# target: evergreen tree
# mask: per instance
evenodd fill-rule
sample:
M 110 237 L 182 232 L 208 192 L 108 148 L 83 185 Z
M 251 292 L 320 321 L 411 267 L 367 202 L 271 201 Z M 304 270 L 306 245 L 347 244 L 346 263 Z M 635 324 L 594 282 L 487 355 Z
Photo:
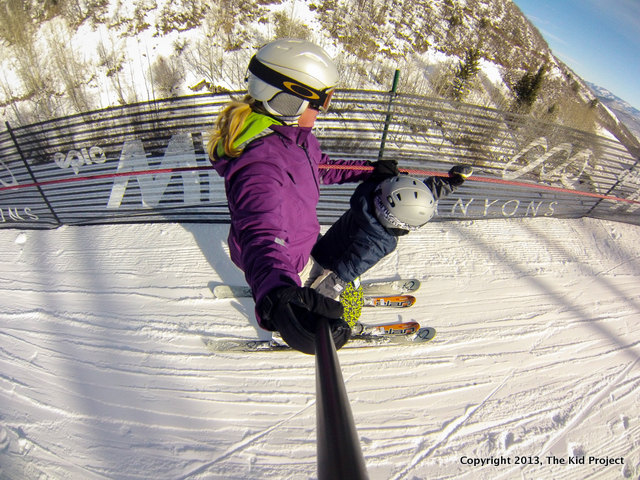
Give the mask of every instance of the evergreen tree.
M 534 104 L 541 89 L 547 69 L 547 65 L 543 64 L 535 74 L 531 71 L 526 73 L 518 82 L 514 88 L 518 103 L 530 107 Z
M 479 62 L 482 56 L 480 50 L 476 48 L 471 50 L 471 48 L 466 51 L 464 61 L 460 61 L 455 73 L 455 77 L 453 81 L 453 95 L 456 100 L 461 100 L 468 90 L 470 81 L 476 76 L 480 69 Z

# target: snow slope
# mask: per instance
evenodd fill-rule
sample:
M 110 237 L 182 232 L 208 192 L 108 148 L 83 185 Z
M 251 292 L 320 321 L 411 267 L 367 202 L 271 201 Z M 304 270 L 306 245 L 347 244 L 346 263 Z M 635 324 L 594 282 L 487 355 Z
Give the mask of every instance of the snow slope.
M 240 283 L 243 277 L 227 258 L 226 226 L 160 224 L 61 228 L 53 231 L 0 230 L 0 479 L 306 479 L 315 477 L 315 359 L 296 352 L 215 355 L 204 346 L 201 337 L 230 335 L 256 337 L 251 300 L 213 300 L 208 283 Z M 370 280 L 415 276 L 423 280 L 416 307 L 406 310 L 366 310 L 366 318 L 373 324 L 391 318 L 414 319 L 438 329 L 438 337 L 427 345 L 343 350 L 339 356 L 371 479 L 639 479 L 640 467 L 640 228 L 590 219 L 565 220 L 541 219 L 433 223 L 402 240 L 399 248 L 365 277 Z M 590 456 L 619 462 L 613 465 L 589 464 Z M 541 464 L 515 464 L 523 459 Z M 585 465 L 569 464 L 575 457 Z

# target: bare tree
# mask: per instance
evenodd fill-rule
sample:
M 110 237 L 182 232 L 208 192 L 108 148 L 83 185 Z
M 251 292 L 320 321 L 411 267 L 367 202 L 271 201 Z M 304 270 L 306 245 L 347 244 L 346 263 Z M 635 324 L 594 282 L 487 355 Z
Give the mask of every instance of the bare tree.
M 12 60 L 9 65 L 19 80 L 23 91 L 19 94 L 21 98 L 31 103 L 33 120 L 40 120 L 52 118 L 55 114 L 56 108 L 56 99 L 50 76 L 50 65 L 45 60 L 44 52 L 37 48 L 33 25 L 26 11 L 20 6 L 15 6 L 16 0 L 10 0 L 5 6 L 5 11 L 0 13 L 3 34 L 9 45 Z M 19 32 L 18 28 L 23 28 L 24 32 Z
M 178 57 L 172 56 L 166 59 L 160 55 L 151 67 L 151 79 L 156 91 L 160 96 L 160 98 L 164 98 L 172 96 L 176 94 L 177 89 L 184 80 L 184 72 L 182 63 Z
M 83 112 L 91 109 L 91 102 L 89 97 L 86 92 L 85 86 L 89 79 L 89 70 L 87 65 L 82 58 L 80 52 L 74 49 L 70 41 L 70 32 L 65 20 L 60 18 L 50 23 L 45 34 L 52 64 L 57 78 L 62 82 L 66 96 L 70 101 L 77 112 Z
M 184 46 L 181 50 L 184 60 L 190 69 L 198 75 L 203 77 L 208 83 L 213 84 L 217 83 L 223 76 L 224 50 L 218 43 L 213 35 L 208 34 L 204 34 L 192 44 Z
M 292 9 L 288 12 L 276 12 L 274 16 L 276 26 L 275 27 L 275 38 L 295 38 L 309 40 L 310 34 L 309 28 L 303 23 L 298 20 L 294 12 L 295 3 L 292 3 Z
M 25 2 L 21 0 L 4 0 L 0 6 L 0 37 L 6 41 L 10 45 L 24 45 L 30 43 L 34 30 L 34 26 Z
M 106 68 L 106 76 L 109 78 L 118 98 L 120 104 L 127 104 L 127 85 L 122 77 L 125 61 L 125 54 L 117 40 L 113 36 L 106 42 L 102 40 L 98 43 L 97 50 L 98 56 L 100 61 L 99 66 Z

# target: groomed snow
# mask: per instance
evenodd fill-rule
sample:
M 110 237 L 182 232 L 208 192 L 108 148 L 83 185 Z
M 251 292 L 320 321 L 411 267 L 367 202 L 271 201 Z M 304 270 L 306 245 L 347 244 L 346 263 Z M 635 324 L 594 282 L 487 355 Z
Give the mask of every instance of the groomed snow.
M 226 335 L 256 337 L 251 300 L 213 300 L 208 284 L 242 282 L 242 275 L 227 258 L 226 226 L 160 224 L 60 228 L 49 232 L 0 229 L 0 479 L 309 479 L 316 475 L 314 358 L 296 352 L 216 354 L 206 349 L 201 337 Z M 640 475 L 640 228 L 597 220 L 511 219 L 494 221 L 432 223 L 402 240 L 399 249 L 366 275 L 366 280 L 416 277 L 424 281 L 415 307 L 405 310 L 367 309 L 364 318 L 372 324 L 392 319 L 415 320 L 436 328 L 439 334 L 429 345 L 343 350 L 338 353 L 371 479 L 637 479 Z M 609 466 L 589 462 L 591 457 L 619 462 Z M 518 460 L 539 461 L 540 465 L 515 465 Z M 568 464 L 573 457 L 584 458 L 585 465 Z

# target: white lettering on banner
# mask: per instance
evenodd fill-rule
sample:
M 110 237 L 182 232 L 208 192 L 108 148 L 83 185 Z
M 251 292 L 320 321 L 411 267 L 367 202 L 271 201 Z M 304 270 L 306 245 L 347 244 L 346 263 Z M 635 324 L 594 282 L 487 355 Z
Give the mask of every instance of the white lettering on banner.
M 535 206 L 535 202 L 531 201 L 529 205 L 527 206 L 527 210 L 525 214 L 525 216 L 529 216 L 530 211 L 532 216 L 534 217 L 538 215 L 538 212 L 543 202 L 539 202 L 537 206 Z
M 31 209 L 27 207 L 22 209 L 23 215 L 29 218 L 24 218 L 18 213 L 18 209 L 16 208 L 7 207 L 7 211 L 9 220 L 18 221 L 34 221 L 39 220 L 38 216 L 32 213 Z M 0 223 L 5 223 L 8 221 L 4 214 L 4 210 L 0 209 Z
M 53 157 L 54 161 L 58 167 L 65 169 L 71 166 L 75 174 L 78 175 L 82 165 L 96 163 L 104 163 L 106 160 L 106 156 L 101 147 L 94 146 L 88 149 L 86 147 L 79 150 L 71 150 L 66 153 L 56 152 Z
M 484 216 L 487 216 L 488 210 L 491 206 L 499 201 L 500 200 L 495 200 L 491 202 L 489 202 L 489 199 L 485 199 L 485 205 L 484 212 Z
M 159 167 L 150 167 L 147 159 L 148 155 L 145 151 L 141 140 L 133 140 L 125 142 L 121 154 L 116 173 L 139 172 L 157 169 L 167 169 L 185 167 L 196 168 L 197 164 L 191 133 L 181 133 L 172 136 Z M 146 207 L 152 208 L 158 205 L 172 177 L 172 172 L 164 173 L 139 175 L 134 177 L 140 188 L 142 199 L 142 204 Z M 185 171 L 181 173 L 184 188 L 183 205 L 191 205 L 200 203 L 200 179 L 197 171 Z M 111 209 L 119 208 L 123 199 L 130 177 L 124 176 L 115 179 L 108 202 L 107 207 Z
M 550 202 L 545 209 L 541 211 L 542 201 L 538 203 L 531 201 L 527 206 L 524 216 L 530 216 L 535 217 L 541 214 L 545 216 L 552 216 L 555 212 L 554 206 L 559 203 L 556 201 Z M 513 217 L 521 208 L 521 201 L 516 199 L 512 199 L 496 206 L 503 217 Z M 475 198 L 471 198 L 465 205 L 461 199 L 458 199 L 452 207 L 451 211 L 451 215 L 456 215 L 456 210 L 458 206 L 461 212 L 464 217 L 470 216 L 474 216 L 473 212 L 468 212 L 469 206 L 474 202 Z M 488 199 L 484 199 L 484 210 L 481 216 L 485 217 L 489 216 L 489 209 L 497 203 L 503 201 L 499 199 L 491 201 Z
M 12 179 L 11 183 L 6 182 L 0 178 L 0 183 L 6 187 L 19 185 L 13 174 L 7 165 L 0 159 L 0 167 L 8 172 Z
M 627 170 L 623 172 L 618 176 L 618 180 L 624 184 L 636 186 L 640 186 L 640 171 L 631 169 L 632 170 Z
M 518 209 L 520 204 L 520 200 L 510 200 L 505 203 L 502 207 L 502 212 L 503 216 L 507 217 L 515 215 Z M 512 204 L 515 206 L 511 212 L 512 213 L 507 213 L 507 205 L 510 205 L 508 204 Z
M 532 142 L 514 156 L 503 168 L 503 178 L 507 180 L 513 180 L 541 166 L 540 180 L 547 182 L 559 180 L 566 187 L 570 187 L 574 185 L 587 167 L 589 159 L 593 156 L 593 152 L 588 149 L 581 150 L 572 156 L 573 149 L 573 145 L 569 143 L 562 143 L 550 149 L 546 137 L 540 137 Z M 530 159 L 528 164 L 514 170 L 509 171 L 510 167 L 528 153 L 535 149 L 542 149 L 543 153 Z M 550 172 L 545 172 L 544 164 L 555 156 L 562 153 L 566 154 L 566 160 L 556 167 Z M 582 162 L 579 173 L 575 175 L 571 175 L 566 172 L 567 167 L 573 163 Z
M 463 200 L 459 198 L 456 202 L 452 208 L 452 212 L 450 213 L 454 214 L 456 206 L 459 206 L 464 216 L 466 216 L 469 205 L 474 201 L 474 198 L 470 199 L 466 205 L 461 201 Z

